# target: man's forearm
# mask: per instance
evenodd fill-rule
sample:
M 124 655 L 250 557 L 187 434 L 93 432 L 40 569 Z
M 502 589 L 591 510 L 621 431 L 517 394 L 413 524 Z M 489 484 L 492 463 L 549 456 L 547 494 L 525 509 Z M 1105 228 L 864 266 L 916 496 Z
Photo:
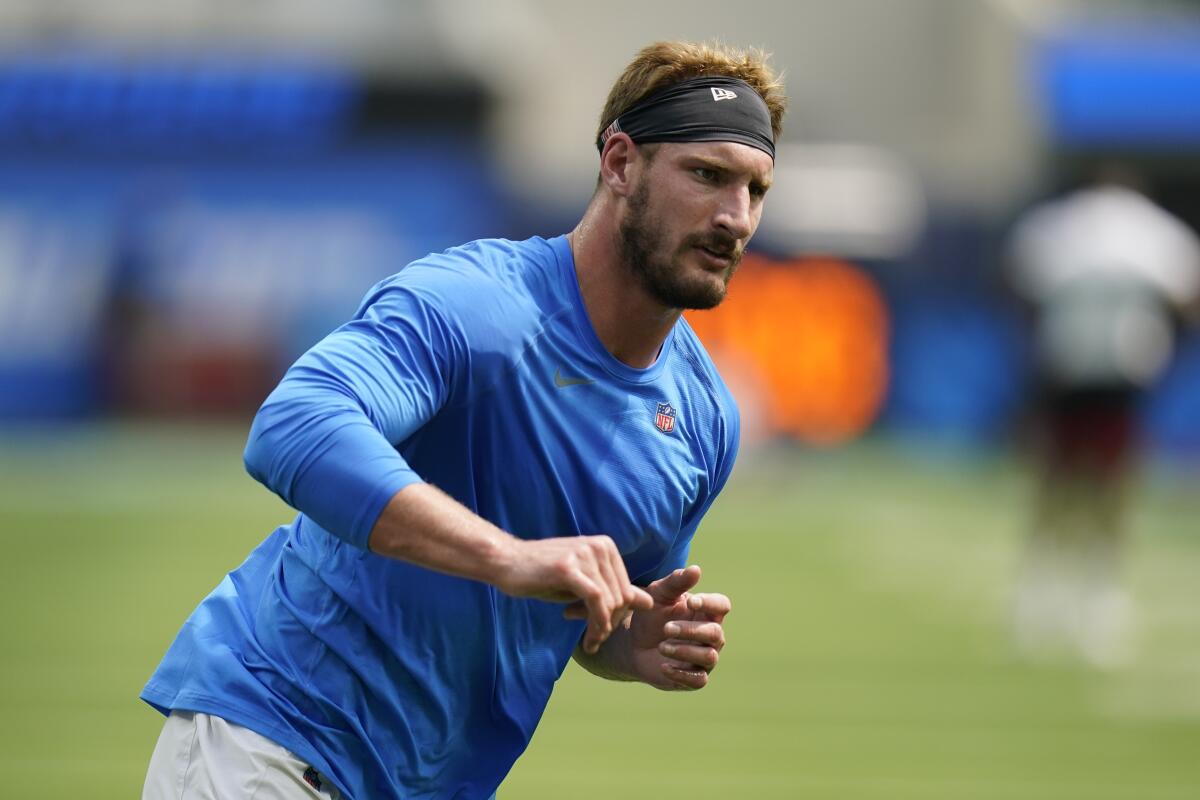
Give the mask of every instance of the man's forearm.
M 431 485 L 415 482 L 396 492 L 376 521 L 368 538 L 368 548 L 373 552 L 448 574 L 488 583 L 508 595 L 575 604 L 583 608 L 588 624 L 582 644 L 593 651 L 611 635 L 615 621 L 634 609 L 649 609 L 654 602 L 647 592 L 630 584 L 619 552 L 611 537 L 601 535 L 553 537 L 525 540 L 510 535 Z
M 634 672 L 633 662 L 632 633 L 626 625 L 619 625 L 594 655 L 586 653 L 581 646 L 577 646 L 573 654 L 575 661 L 590 672 L 602 678 L 619 681 L 639 681 Z
M 371 531 L 368 542 L 369 549 L 378 554 L 411 562 L 440 572 L 493 584 L 510 567 L 516 539 L 433 486 L 425 483 L 415 483 L 396 493 L 386 506 Z

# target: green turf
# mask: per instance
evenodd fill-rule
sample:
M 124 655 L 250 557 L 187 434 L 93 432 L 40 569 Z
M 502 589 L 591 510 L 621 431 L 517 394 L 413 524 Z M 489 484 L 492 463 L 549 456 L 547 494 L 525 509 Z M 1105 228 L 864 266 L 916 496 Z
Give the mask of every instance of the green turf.
M 706 570 L 702 588 L 730 593 L 736 607 L 727 624 L 729 643 L 712 686 L 699 694 L 660 693 L 646 687 L 604 682 L 570 667 L 528 752 L 500 791 L 507 798 L 981 798 L 1200 798 L 1200 505 L 1181 480 L 1155 480 L 1141 493 L 1129 570 L 1143 620 L 1138 658 L 1126 668 L 1103 675 L 1068 666 L 1026 666 L 1012 656 L 1004 629 L 1007 595 L 1029 488 L 1019 466 L 1006 458 L 916 457 L 896 446 L 876 443 L 833 454 L 777 453 L 744 459 L 729 489 L 703 526 L 693 557 Z M 139 689 L 192 606 L 289 510 L 243 475 L 238 431 L 225 428 L 105 427 L 0 437 L 0 536 L 4 542 L 0 673 L 0 797 L 121 799 L 136 796 L 161 718 L 135 699 Z

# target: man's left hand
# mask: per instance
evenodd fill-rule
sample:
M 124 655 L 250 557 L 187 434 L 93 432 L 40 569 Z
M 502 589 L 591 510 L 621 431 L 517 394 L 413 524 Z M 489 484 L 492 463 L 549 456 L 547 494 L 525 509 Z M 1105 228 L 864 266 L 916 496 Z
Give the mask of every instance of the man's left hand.
M 629 623 L 634 671 L 637 679 L 664 690 L 696 690 L 706 686 L 725 643 L 723 620 L 731 609 L 731 601 L 727 596 L 717 593 L 691 593 L 701 578 L 701 569 L 694 565 L 675 571 L 645 587 L 655 602 L 650 610 L 634 612 Z

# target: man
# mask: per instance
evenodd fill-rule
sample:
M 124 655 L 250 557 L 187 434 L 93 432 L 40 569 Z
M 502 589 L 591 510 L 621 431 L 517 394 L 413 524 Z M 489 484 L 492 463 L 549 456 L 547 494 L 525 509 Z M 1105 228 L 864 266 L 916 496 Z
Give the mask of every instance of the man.
M 599 186 L 574 231 L 550 240 L 476 242 L 419 260 L 371 290 L 354 318 L 299 359 L 258 412 L 245 453 L 247 469 L 301 513 L 271 536 L 194 611 L 141 696 L 169 716 L 147 775 L 145 796 L 308 796 L 477 798 L 491 795 L 529 741 L 555 682 L 571 656 L 597 675 L 670 689 L 702 689 L 718 659 L 729 600 L 721 594 L 693 593 L 701 570 L 685 564 L 692 535 L 731 471 L 738 443 L 738 416 L 730 395 L 680 313 L 718 304 L 760 217 L 785 104 L 780 87 L 759 54 L 681 43 L 658 43 L 641 52 L 614 85 L 601 121 Z
M 1031 312 L 1039 392 L 1041 485 L 1014 610 L 1018 645 L 1035 657 L 1064 650 L 1097 667 L 1115 666 L 1127 655 L 1130 602 L 1117 576 L 1124 533 L 1126 484 L 1137 445 L 1137 405 L 1144 390 L 1154 384 L 1171 357 L 1177 325 L 1194 316 L 1200 295 L 1200 242 L 1190 228 L 1139 192 L 1137 176 L 1121 164 L 1106 163 L 1096 168 L 1091 184 L 1029 210 L 1013 229 L 1010 257 L 1013 284 Z

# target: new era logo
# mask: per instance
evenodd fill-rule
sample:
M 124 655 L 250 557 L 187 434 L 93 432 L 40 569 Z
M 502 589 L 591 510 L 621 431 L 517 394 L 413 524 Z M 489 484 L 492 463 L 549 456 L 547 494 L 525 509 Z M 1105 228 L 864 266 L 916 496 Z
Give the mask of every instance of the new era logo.
M 711 90 L 714 101 L 719 101 L 723 100 L 734 99 L 737 97 L 736 93 L 731 90 L 713 87 Z

